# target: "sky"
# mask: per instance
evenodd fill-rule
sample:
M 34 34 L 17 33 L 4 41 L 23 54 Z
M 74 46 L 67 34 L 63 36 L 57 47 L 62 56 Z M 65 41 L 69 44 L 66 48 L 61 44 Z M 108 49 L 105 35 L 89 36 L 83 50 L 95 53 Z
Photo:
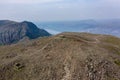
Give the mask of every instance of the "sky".
M 24 20 L 37 22 L 42 21 L 60 21 L 75 20 L 92 19 L 119 19 L 120 17 L 120 0 L 0 0 L 0 20 L 9 20 L 20 21 L 24 21 Z

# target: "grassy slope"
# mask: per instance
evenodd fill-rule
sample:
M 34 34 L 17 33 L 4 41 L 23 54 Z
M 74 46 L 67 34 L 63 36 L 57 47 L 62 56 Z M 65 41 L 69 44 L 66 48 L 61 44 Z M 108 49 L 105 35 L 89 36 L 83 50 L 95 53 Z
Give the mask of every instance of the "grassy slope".
M 31 41 L 16 44 L 7 46 L 1 46 L 0 49 L 0 80 L 90 80 L 120 80 L 120 39 L 112 36 L 99 35 L 84 33 L 63 33 L 58 35 L 50 37 L 47 37 Z

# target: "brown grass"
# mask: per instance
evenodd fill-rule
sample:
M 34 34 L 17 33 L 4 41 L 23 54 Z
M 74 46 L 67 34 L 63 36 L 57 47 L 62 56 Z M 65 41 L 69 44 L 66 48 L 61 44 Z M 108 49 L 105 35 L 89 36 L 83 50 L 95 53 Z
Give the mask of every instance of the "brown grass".
M 42 38 L 30 41 L 26 42 L 28 43 L 20 42 L 21 43 L 5 46 L 0 46 L 0 80 L 107 80 L 111 78 L 111 80 L 114 79 L 119 80 L 120 78 L 120 67 L 118 67 L 119 63 L 120 62 L 115 60 L 119 60 L 120 56 L 119 55 L 120 45 L 116 45 L 118 44 L 113 41 L 118 41 L 119 43 L 119 38 L 112 39 L 113 42 L 110 41 L 111 37 L 107 36 L 90 34 L 86 33 L 63 33 L 61 34 L 49 37 Z M 98 41 L 100 42 L 96 42 L 96 39 L 100 40 Z

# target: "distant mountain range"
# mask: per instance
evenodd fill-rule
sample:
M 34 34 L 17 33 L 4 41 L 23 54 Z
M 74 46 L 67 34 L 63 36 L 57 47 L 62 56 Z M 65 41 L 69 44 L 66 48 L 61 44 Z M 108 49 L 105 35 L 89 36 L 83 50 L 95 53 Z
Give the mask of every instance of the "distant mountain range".
M 20 22 L 11 21 L 7 20 L 0 20 L 0 42 L 1 46 L 3 44 L 8 44 L 15 43 L 22 39 L 27 37 L 27 38 L 32 39 L 39 38 L 37 37 L 49 36 L 50 34 L 46 31 L 43 29 L 39 29 L 36 25 L 31 22 L 26 21 Z
M 94 33 L 103 34 L 107 34 L 116 36 L 120 37 L 120 19 L 114 19 L 112 20 L 88 20 L 72 21 L 64 21 L 58 22 L 60 21 L 56 22 L 37 22 L 36 24 L 40 26 L 41 26 L 42 29 L 43 27 L 48 31 L 53 34 L 59 33 L 62 32 L 87 32 Z

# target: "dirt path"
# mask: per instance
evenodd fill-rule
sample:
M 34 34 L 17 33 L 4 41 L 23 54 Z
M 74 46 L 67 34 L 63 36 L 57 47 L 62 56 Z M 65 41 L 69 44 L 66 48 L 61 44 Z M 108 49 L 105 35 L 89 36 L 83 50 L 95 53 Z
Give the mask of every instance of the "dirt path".
M 65 75 L 64 75 L 62 80 L 71 80 L 71 73 L 69 69 L 67 64 L 66 63 L 64 69 L 65 71 Z

